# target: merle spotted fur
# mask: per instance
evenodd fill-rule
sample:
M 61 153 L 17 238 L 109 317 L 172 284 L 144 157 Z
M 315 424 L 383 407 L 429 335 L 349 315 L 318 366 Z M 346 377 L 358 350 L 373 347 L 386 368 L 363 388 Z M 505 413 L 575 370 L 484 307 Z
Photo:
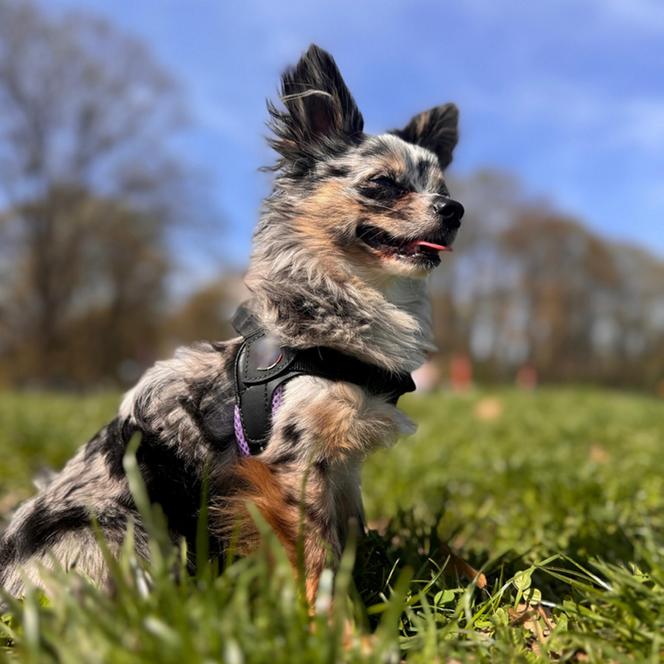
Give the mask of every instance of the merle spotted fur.
M 273 417 L 270 442 L 262 454 L 246 459 L 238 454 L 233 431 L 233 363 L 240 339 L 203 344 L 179 349 L 174 358 L 152 366 L 123 400 L 116 418 L 87 443 L 37 496 L 19 508 L 0 540 L 0 583 L 9 593 L 22 594 L 26 581 L 39 585 L 41 567 L 57 564 L 79 570 L 103 585 L 109 574 L 90 525 L 95 519 L 114 553 L 121 547 L 129 521 L 134 521 L 137 554 L 148 557 L 147 539 L 132 499 L 122 462 L 129 439 L 137 432 L 142 436 L 136 457 L 151 500 L 162 505 L 174 543 L 184 538 L 193 552 L 204 471 L 209 473 L 209 534 L 212 555 L 221 555 L 231 533 L 239 532 L 240 551 L 252 551 L 259 537 L 246 505 L 252 501 L 278 537 L 296 566 L 296 543 L 301 532 L 300 513 L 304 513 L 304 568 L 308 598 L 313 600 L 323 565 L 339 558 L 350 522 L 363 520 L 358 472 L 365 455 L 415 427 L 387 398 L 369 394 L 356 385 L 308 376 L 295 377 L 285 385 L 283 404 Z M 282 75 L 281 106 L 269 104 L 273 137 L 270 142 L 278 154 L 273 191 L 265 201 L 257 229 L 247 279 L 253 313 L 279 344 L 296 348 L 327 346 L 395 372 L 413 372 L 433 348 L 426 277 L 439 262 L 439 249 L 452 245 L 463 208 L 450 200 L 443 173 L 457 141 L 457 109 L 450 103 L 416 115 L 404 129 L 370 137 L 363 132 L 363 119 L 330 54 L 312 45 L 296 66 Z

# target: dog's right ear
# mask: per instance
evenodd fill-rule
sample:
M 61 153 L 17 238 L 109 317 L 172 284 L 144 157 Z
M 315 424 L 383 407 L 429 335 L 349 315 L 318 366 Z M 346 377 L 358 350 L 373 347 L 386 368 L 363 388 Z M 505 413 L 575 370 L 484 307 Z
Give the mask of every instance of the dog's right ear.
M 437 155 L 442 169 L 447 168 L 451 162 L 454 149 L 458 141 L 458 125 L 459 113 L 455 104 L 447 103 L 414 116 L 405 128 L 401 130 L 396 130 L 392 132 L 404 140 L 429 149 Z
M 296 172 L 303 172 L 311 168 L 315 161 L 343 151 L 347 145 L 361 142 L 364 120 L 331 55 L 315 45 L 311 45 L 295 67 L 288 68 L 282 76 L 281 97 L 286 110 L 281 110 L 268 101 L 268 109 L 271 116 L 270 127 L 274 134 L 269 143 L 282 156 L 277 166 Z

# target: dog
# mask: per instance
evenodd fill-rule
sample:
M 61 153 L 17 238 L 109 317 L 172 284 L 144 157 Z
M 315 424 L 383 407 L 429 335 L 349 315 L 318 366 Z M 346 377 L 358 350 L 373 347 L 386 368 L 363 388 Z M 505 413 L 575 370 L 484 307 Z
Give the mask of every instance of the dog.
M 449 103 L 416 115 L 404 128 L 373 136 L 364 133 L 362 116 L 331 55 L 314 45 L 281 77 L 281 104 L 268 103 L 272 146 L 277 154 L 273 189 L 263 203 L 246 280 L 251 296 L 244 313 L 260 334 L 249 333 L 226 342 L 204 343 L 178 349 L 173 359 L 157 362 L 123 398 L 117 416 L 84 446 L 40 493 L 17 510 L 0 541 L 0 584 L 10 595 L 24 594 L 26 581 L 40 586 L 40 569 L 54 564 L 76 569 L 103 586 L 111 581 L 94 529 L 100 529 L 112 554 L 119 554 L 130 520 L 133 524 L 136 553 L 148 559 L 148 539 L 130 491 L 123 460 L 131 436 L 141 434 L 136 459 L 151 502 L 161 505 L 174 543 L 185 540 L 193 553 L 203 485 L 207 486 L 210 555 L 221 557 L 232 535 L 241 554 L 253 550 L 260 540 L 249 502 L 277 534 L 294 568 L 298 566 L 298 542 L 301 538 L 307 600 L 313 603 L 322 569 L 340 558 L 352 522 L 364 523 L 360 486 L 360 466 L 368 453 L 414 431 L 414 423 L 396 407 L 396 397 L 408 388 L 409 376 L 434 349 L 427 278 L 453 244 L 464 209 L 451 198 L 444 176 L 458 139 L 458 109 Z M 288 379 L 257 401 L 245 413 L 240 407 L 249 383 L 240 386 L 238 356 L 253 343 L 267 358 L 258 368 L 272 377 L 275 351 L 277 366 L 289 352 Z M 259 418 L 268 421 L 258 448 L 250 450 L 243 439 Z M 308 353 L 312 363 L 299 372 L 292 368 Z

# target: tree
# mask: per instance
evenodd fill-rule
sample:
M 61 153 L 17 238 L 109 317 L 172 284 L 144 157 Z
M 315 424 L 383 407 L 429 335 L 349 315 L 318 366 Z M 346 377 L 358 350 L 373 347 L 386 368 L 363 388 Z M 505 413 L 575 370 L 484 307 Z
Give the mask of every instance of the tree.
M 123 34 L 104 21 L 79 13 L 59 18 L 45 14 L 30 2 L 0 0 L 0 204 L 4 212 L 0 213 L 0 314 L 0 357 L 10 378 L 51 382 L 76 374 L 70 363 L 87 324 L 96 330 L 96 347 L 88 350 L 107 360 L 98 363 L 105 372 L 132 348 L 126 327 L 143 328 L 163 300 L 169 264 L 166 244 L 167 230 L 176 218 L 177 199 L 182 200 L 183 169 L 168 151 L 168 140 L 184 118 L 177 87 L 141 43 Z
M 244 285 L 240 274 L 227 273 L 220 276 L 213 281 L 205 284 L 193 292 L 179 306 L 174 308 L 173 314 L 167 318 L 164 330 L 167 341 L 171 346 L 181 343 L 189 343 L 204 340 L 223 340 L 237 336 L 237 332 L 232 327 L 231 320 L 239 304 L 249 298 L 250 294 Z
M 543 375 L 556 380 L 577 380 L 590 377 L 599 378 L 598 360 L 600 355 L 594 332 L 596 322 L 606 311 L 619 284 L 617 270 L 608 244 L 575 221 L 555 213 L 531 211 L 518 216 L 501 237 L 507 265 L 511 265 L 516 278 L 513 292 L 523 313 L 520 335 L 527 359 L 536 366 Z

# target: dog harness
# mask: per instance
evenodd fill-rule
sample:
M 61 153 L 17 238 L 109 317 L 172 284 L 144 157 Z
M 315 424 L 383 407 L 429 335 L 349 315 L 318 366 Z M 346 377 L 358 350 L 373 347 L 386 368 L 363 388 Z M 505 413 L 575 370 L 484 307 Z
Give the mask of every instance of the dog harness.
M 264 451 L 270 438 L 272 418 L 281 405 L 285 383 L 293 378 L 306 375 L 319 377 L 334 381 L 348 382 L 362 387 L 372 394 L 385 396 L 389 402 L 395 405 L 402 394 L 416 390 L 410 373 L 395 373 L 327 347 L 314 347 L 303 349 L 295 349 L 279 345 L 275 338 L 268 334 L 245 306 L 240 306 L 232 321 L 233 327 L 244 338 L 235 358 L 235 385 L 234 428 L 238 450 L 242 456 L 257 455 Z

